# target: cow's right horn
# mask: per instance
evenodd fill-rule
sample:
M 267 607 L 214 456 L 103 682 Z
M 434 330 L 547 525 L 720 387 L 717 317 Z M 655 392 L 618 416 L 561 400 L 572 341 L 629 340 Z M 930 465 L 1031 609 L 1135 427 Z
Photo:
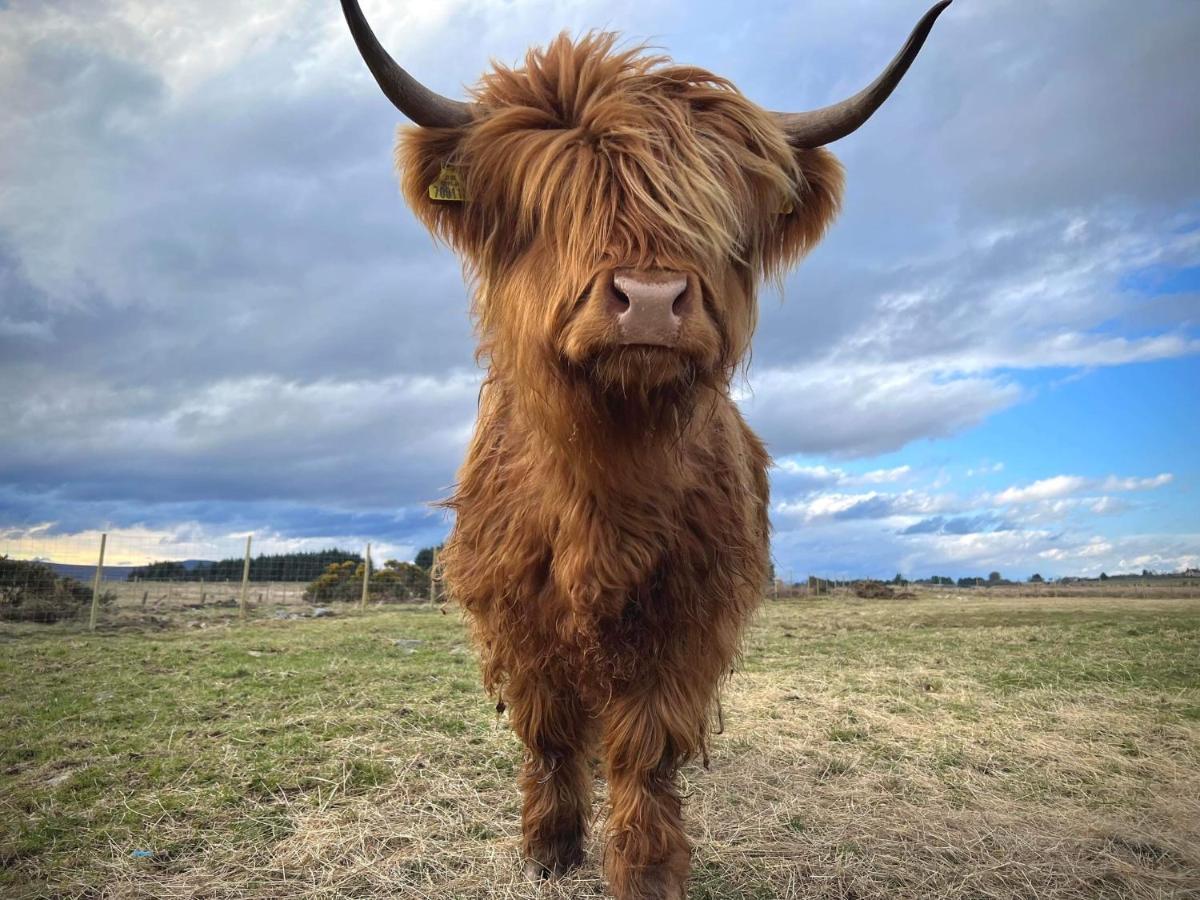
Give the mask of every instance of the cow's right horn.
M 398 109 L 416 124 L 425 127 L 453 128 L 468 124 L 473 118 L 473 104 L 447 98 L 428 89 L 397 64 L 378 41 L 366 20 L 356 0 L 342 0 L 341 4 L 348 25 L 360 53 L 383 92 Z

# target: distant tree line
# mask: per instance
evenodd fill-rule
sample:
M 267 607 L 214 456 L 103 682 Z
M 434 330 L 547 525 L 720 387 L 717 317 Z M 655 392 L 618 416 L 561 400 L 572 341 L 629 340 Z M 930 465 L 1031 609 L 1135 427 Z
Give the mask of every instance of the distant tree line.
M 1018 583 L 1005 578 L 997 571 L 992 571 L 986 577 L 978 576 L 967 576 L 956 579 L 946 576 L 932 576 L 927 579 L 919 579 L 914 583 L 939 586 L 955 586 L 960 588 L 979 587 L 991 587 L 1007 585 Z M 1043 582 L 1042 576 L 1035 574 L 1028 581 L 1035 583 Z
M 271 581 L 311 581 L 319 577 L 329 566 L 344 563 L 361 564 L 364 558 L 360 554 L 333 548 L 327 550 L 278 554 L 261 554 L 250 561 L 249 579 L 256 582 Z M 233 557 L 213 562 L 203 561 L 188 565 L 175 561 L 159 561 L 132 569 L 126 579 L 130 581 L 242 581 L 244 558 Z
M 1047 579 L 1039 573 L 1032 574 L 1027 580 L 1030 584 L 1063 583 L 1070 583 L 1091 581 L 1128 580 L 1136 581 L 1158 579 L 1200 578 L 1200 569 L 1189 569 L 1178 572 L 1157 572 L 1144 568 L 1140 574 L 1136 572 L 1112 575 L 1102 572 L 1097 577 L 1069 576 Z M 1020 584 L 1019 580 L 1015 581 L 1004 578 L 998 571 L 992 571 L 987 577 L 977 576 L 961 577 L 957 579 L 937 575 L 924 579 L 918 579 L 911 583 L 923 585 L 970 587 L 987 587 Z M 909 583 L 901 581 L 898 574 L 894 583 Z

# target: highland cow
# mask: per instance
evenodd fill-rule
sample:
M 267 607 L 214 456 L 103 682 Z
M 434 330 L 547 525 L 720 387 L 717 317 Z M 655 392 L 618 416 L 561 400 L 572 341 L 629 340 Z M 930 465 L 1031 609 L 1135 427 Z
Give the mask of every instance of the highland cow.
M 487 367 L 474 436 L 450 501 L 456 520 L 441 559 L 449 592 L 471 621 L 486 687 L 501 697 L 527 753 L 521 775 L 523 848 L 530 877 L 552 876 L 580 863 L 590 816 L 593 755 L 602 759 L 611 807 L 604 867 L 611 892 L 621 899 L 685 897 L 690 855 L 675 778 L 679 765 L 703 752 L 711 711 L 769 575 L 767 453 L 730 398 L 731 378 L 748 353 L 761 280 L 782 274 L 819 240 L 839 208 L 843 170 L 824 146 L 854 131 L 882 104 L 907 70 L 947 0 L 927 12 L 897 57 L 871 86 L 845 101 L 811 112 L 783 114 L 762 110 L 721 77 L 636 49 L 620 49 L 613 34 L 559 37 L 515 68 L 494 67 L 463 103 L 432 93 L 396 64 L 376 40 L 355 0 L 343 0 L 343 9 L 360 52 L 388 99 L 418 126 L 401 129 L 395 156 L 407 202 L 430 231 L 458 251 L 473 279 L 480 359 Z

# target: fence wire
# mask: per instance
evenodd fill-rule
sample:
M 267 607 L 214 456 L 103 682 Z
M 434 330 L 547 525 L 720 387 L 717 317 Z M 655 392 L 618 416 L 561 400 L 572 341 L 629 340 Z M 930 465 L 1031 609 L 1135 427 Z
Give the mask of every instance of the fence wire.
M 255 535 L 241 535 L 194 545 L 176 541 L 165 549 L 160 536 L 131 532 L 106 534 L 98 531 L 67 535 L 0 533 L 0 620 L 46 623 L 77 620 L 95 626 L 193 611 L 229 616 L 298 615 L 297 609 L 347 604 L 418 603 L 441 600 L 436 548 L 423 549 L 414 561 L 375 558 L 368 544 L 357 548 L 336 547 L 314 550 L 255 550 Z

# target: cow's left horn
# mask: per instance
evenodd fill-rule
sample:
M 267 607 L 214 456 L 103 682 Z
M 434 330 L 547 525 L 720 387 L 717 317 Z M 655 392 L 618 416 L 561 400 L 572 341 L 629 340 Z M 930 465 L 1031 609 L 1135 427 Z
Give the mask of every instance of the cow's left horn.
M 425 127 L 457 127 L 469 123 L 473 119 L 472 104 L 447 98 L 428 89 L 397 64 L 378 41 L 366 20 L 356 0 L 342 0 L 343 12 L 360 53 L 383 92 L 396 107 L 416 124 Z
M 818 109 L 799 113 L 774 113 L 793 146 L 811 148 L 827 144 L 849 135 L 866 122 L 894 90 L 918 54 L 936 19 L 952 0 L 940 0 L 919 21 L 901 50 L 876 80 L 860 92 L 838 103 Z

